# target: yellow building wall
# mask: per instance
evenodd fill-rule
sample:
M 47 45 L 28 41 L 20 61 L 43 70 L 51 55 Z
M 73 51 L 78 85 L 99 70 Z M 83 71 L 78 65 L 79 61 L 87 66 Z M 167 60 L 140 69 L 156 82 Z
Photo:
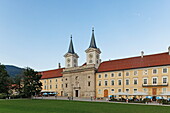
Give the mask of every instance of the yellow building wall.
M 59 78 L 53 78 L 43 79 L 39 80 L 42 82 L 42 91 L 50 91 L 48 92 L 52 91 L 50 92 L 56 92 L 57 94 L 57 96 L 62 96 L 63 89 L 62 84 L 63 84 L 62 81 L 62 77 L 57 77 Z
M 104 90 L 107 89 L 108 91 L 108 95 L 113 95 L 117 93 L 118 93 L 118 89 L 121 89 L 121 92 L 126 92 L 126 89 L 129 89 L 129 91 L 128 93 L 132 94 L 134 93 L 134 89 L 137 89 L 138 92 L 144 92 L 150 94 L 148 95 L 153 95 L 153 88 L 156 88 L 156 95 L 161 95 L 159 94 L 163 93 L 163 88 L 166 88 L 166 92 L 170 91 L 169 81 L 170 77 L 170 66 L 160 66 L 158 67 L 141 68 L 137 69 L 124 70 L 118 71 L 112 71 L 108 72 L 96 73 L 96 97 L 104 97 Z M 163 76 L 167 76 L 168 80 L 167 81 L 168 86 L 164 84 L 163 84 L 162 79 Z M 152 82 L 152 77 L 157 77 L 157 85 L 153 85 Z M 148 79 L 148 84 L 143 87 L 143 79 L 146 78 Z M 167 67 L 168 71 L 167 73 L 163 73 L 162 69 Z M 157 69 L 158 74 L 153 74 L 153 69 Z M 134 79 L 136 79 L 138 80 L 138 84 L 136 86 L 134 83 Z M 118 80 L 121 79 L 122 81 L 122 85 L 118 85 Z M 126 79 L 129 79 L 129 85 L 126 85 Z M 104 84 L 105 81 L 108 81 L 108 85 L 106 87 Z M 144 75 L 144 70 L 147 70 L 147 75 Z M 111 80 L 114 80 L 114 85 L 111 85 Z M 99 86 L 99 81 L 102 81 L 101 86 Z M 134 71 L 137 71 L 137 75 L 134 75 Z M 126 72 L 129 72 L 129 76 L 126 76 Z M 120 76 L 118 76 L 118 73 L 122 73 L 122 75 Z M 114 73 L 114 77 L 111 77 L 111 74 Z M 108 75 L 106 79 L 105 77 L 105 73 L 106 74 Z M 110 91 L 113 89 L 114 89 L 114 92 Z M 99 78 L 99 75 L 101 75 L 101 78 Z M 164 86 L 157 86 L 159 85 L 163 85 Z M 151 85 L 153 86 L 148 86 Z M 143 90 L 146 89 L 145 91 Z

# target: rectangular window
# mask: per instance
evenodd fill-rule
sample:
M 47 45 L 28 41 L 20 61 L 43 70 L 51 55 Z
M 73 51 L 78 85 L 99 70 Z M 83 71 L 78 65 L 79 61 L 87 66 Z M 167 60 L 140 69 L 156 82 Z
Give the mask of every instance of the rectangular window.
M 98 85 L 101 86 L 101 81 L 100 82 L 99 80 Z
M 57 89 L 57 84 L 56 87 Z
M 111 77 L 114 77 L 114 73 L 113 74 L 112 72 Z
M 134 71 L 134 75 L 137 75 L 138 73 L 138 71 Z
M 50 84 L 52 82 L 50 79 Z
M 46 80 L 43 82 L 46 83 Z
M 101 78 L 101 75 L 98 75 L 98 78 Z
M 108 84 L 106 80 L 105 82 L 105 86 L 109 85 Z
M 137 93 L 137 89 L 134 89 L 134 93 Z
M 143 84 L 147 84 L 147 78 L 144 78 L 143 80 Z
M 121 89 L 118 89 L 118 92 L 121 92 Z
M 162 88 L 162 92 L 165 93 L 166 93 L 166 88 Z
M 56 81 L 57 83 L 57 78 Z
M 118 73 L 118 76 L 121 76 L 121 73 Z
M 155 76 L 153 79 L 152 77 L 153 83 L 153 84 L 157 84 L 157 78 Z
M 163 77 L 163 84 L 166 84 L 167 82 L 167 77 Z
M 109 77 L 107 76 L 109 75 L 105 74 L 105 78 Z
M 98 91 L 98 94 L 102 94 L 102 92 L 100 88 Z
M 126 76 L 129 76 L 129 72 L 126 72 Z
M 167 73 L 168 71 L 168 69 L 167 68 L 163 68 L 163 73 Z
M 114 89 L 111 89 L 111 93 L 113 94 L 114 93 Z
M 90 86 L 90 80 L 88 83 L 88 86 Z
M 126 79 L 126 85 L 129 85 L 129 79 Z
M 153 69 L 152 72 L 153 70 L 153 74 L 157 74 L 157 69 Z
M 52 89 L 52 85 L 50 85 L 50 89 Z
M 45 84 L 44 89 L 46 89 L 46 85 Z
M 126 89 L 127 94 L 129 91 L 129 89 Z
M 118 80 L 118 85 L 121 85 L 121 80 Z
M 134 85 L 137 85 L 138 83 L 138 79 L 136 77 L 134 80 Z
M 66 83 L 65 85 L 66 89 L 68 85 Z
M 114 80 L 111 80 L 111 85 L 114 85 Z
M 143 89 L 144 93 L 147 93 L 149 91 L 145 88 Z

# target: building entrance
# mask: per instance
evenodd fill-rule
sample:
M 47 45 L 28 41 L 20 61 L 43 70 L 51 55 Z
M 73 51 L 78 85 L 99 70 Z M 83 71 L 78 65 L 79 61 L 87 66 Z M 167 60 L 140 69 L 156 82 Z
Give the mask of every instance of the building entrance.
M 152 91 L 152 95 L 157 95 L 157 88 L 153 88 Z
M 78 97 L 79 93 L 78 95 L 79 91 L 77 90 L 75 90 L 75 97 Z
M 106 88 L 104 91 L 104 97 L 108 97 L 108 90 Z

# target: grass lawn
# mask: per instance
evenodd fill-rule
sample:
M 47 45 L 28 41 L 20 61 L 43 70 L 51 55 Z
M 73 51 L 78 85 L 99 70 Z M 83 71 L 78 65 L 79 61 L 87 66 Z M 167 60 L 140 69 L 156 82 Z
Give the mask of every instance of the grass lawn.
M 91 102 L 83 102 L 75 101 L 57 100 L 0 100 L 0 113 L 170 113 L 170 107 L 160 106 L 141 105 L 122 104 L 112 103 Z

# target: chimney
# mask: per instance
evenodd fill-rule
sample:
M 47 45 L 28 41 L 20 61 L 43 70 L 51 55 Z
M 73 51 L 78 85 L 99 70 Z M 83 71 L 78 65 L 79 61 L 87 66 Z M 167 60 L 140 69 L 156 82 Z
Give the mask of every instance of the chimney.
M 58 67 L 60 70 L 61 66 L 60 63 L 58 63 Z
M 169 56 L 170 54 L 170 45 L 168 48 Z
M 144 51 L 141 51 L 141 58 L 145 57 L 144 56 Z

